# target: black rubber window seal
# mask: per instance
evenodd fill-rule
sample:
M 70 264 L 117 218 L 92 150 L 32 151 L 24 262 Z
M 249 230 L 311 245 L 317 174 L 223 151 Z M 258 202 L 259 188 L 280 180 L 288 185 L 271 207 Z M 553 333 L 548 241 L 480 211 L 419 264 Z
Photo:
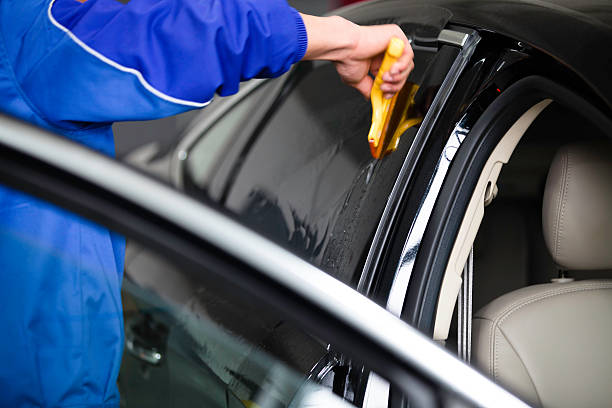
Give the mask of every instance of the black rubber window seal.
M 491 104 L 478 119 L 456 155 L 450 168 L 430 219 L 417 256 L 415 267 L 403 308 L 402 318 L 429 336 L 433 334 L 438 298 L 447 263 L 467 206 L 482 170 L 491 153 L 505 133 L 519 117 L 535 104 L 545 99 L 549 99 L 577 113 L 576 118 L 581 116 L 599 128 L 605 134 L 612 137 L 612 120 L 575 92 L 542 76 L 530 76 L 517 81 L 496 99 Z

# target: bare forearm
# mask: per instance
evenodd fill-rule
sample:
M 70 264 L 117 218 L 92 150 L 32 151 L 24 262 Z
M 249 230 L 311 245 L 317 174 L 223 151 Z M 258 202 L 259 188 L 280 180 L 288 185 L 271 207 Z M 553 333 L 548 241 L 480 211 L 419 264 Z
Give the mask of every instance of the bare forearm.
M 303 20 L 308 34 L 308 47 L 303 60 L 325 60 L 336 61 L 341 60 L 357 47 L 358 40 L 358 26 L 351 22 L 343 18 L 337 16 L 325 17 L 320 17 L 303 14 L 301 14 Z

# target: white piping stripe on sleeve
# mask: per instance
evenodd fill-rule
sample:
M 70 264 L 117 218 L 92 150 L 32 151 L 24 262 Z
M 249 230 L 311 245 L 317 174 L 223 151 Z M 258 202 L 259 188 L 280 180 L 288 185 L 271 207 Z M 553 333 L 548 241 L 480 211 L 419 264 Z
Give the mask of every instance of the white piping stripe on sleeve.
M 164 100 L 177 104 L 185 105 L 200 108 L 208 105 L 213 99 L 203 103 L 184 100 L 167 95 L 153 87 L 153 86 L 146 81 L 141 72 L 135 69 L 123 66 L 101 54 L 84 43 L 68 29 L 60 24 L 52 15 L 51 9 L 56 0 L 52 0 L 48 9 L 48 16 L 51 22 L 58 28 L 64 32 L 77 44 L 87 52 L 94 56 L 103 62 L 119 70 L 136 76 L 143 87 L 156 96 Z

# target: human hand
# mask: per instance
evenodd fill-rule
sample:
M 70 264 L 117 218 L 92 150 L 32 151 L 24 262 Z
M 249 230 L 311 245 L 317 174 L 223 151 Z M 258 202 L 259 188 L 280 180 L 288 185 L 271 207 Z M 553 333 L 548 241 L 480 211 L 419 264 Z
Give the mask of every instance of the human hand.
M 357 26 L 358 40 L 353 49 L 344 59 L 335 62 L 338 73 L 344 82 L 360 91 L 365 97 L 369 99 L 374 80 L 369 74 L 376 76 L 381 65 L 386 50 L 391 38 L 396 37 L 404 41 L 405 46 L 404 52 L 388 72 L 384 73 L 381 89 L 385 98 L 390 98 L 402 88 L 409 74 L 414 67 L 412 49 L 405 35 L 397 25 L 382 25 L 378 26 Z
M 349 85 L 354 87 L 368 99 L 373 85 L 373 79 L 369 74 L 376 75 L 380 66 L 389 42 L 393 37 L 397 37 L 404 41 L 405 47 L 403 54 L 387 73 L 383 74 L 383 83 L 381 87 L 385 98 L 390 98 L 402 88 L 409 74 L 414 67 L 413 58 L 413 52 L 405 35 L 398 25 L 359 26 L 339 17 L 328 17 L 324 18 L 302 15 L 307 29 L 309 45 L 304 59 L 323 59 L 333 61 L 342 80 Z

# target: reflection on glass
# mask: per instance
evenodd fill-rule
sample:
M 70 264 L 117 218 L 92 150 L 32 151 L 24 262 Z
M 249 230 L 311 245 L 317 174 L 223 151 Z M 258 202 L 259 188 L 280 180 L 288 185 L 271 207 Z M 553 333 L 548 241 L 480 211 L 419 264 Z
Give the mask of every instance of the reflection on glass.
M 241 293 L 237 288 L 229 288 L 204 275 L 202 279 L 190 278 L 172 264 L 135 243 L 129 242 L 123 296 L 125 306 L 126 348 L 119 383 L 125 406 L 153 406 L 266 407 L 342 406 L 347 404 L 328 389 L 306 381 L 310 371 L 327 352 L 326 344 L 314 339 L 286 322 L 273 311 Z M 149 355 L 161 354 L 161 363 L 150 362 Z M 136 351 L 128 341 L 140 345 Z
M 225 153 L 231 146 L 235 135 L 241 131 L 249 117 L 249 113 L 255 108 L 258 100 L 267 89 L 267 85 L 260 85 L 257 89 L 253 91 L 239 103 L 231 108 L 228 113 L 206 130 L 207 136 L 194 145 L 189 154 L 192 158 L 186 161 L 186 171 L 191 182 L 203 189 L 211 182 L 210 178 L 214 175 L 214 170 L 225 157 Z M 184 160 L 188 158 L 186 151 L 181 151 L 179 159 Z
M 78 229 L 65 231 L 64 238 L 84 241 L 80 249 L 66 248 L 48 236 L 48 226 L 37 234 L 7 222 L 0 224 L 0 271 L 2 299 L 18 296 L 24 301 L 5 303 L 2 312 L 4 334 L 19 339 L 23 347 L 3 353 L 4 372 L 16 381 L 36 381 L 48 400 L 65 402 L 63 393 L 86 388 L 91 375 L 96 375 L 108 381 L 112 398 L 120 398 L 120 407 L 190 407 L 231 408 L 323 407 L 346 406 L 345 402 L 328 389 L 307 380 L 310 371 L 327 352 L 327 344 L 313 338 L 287 322 L 274 311 L 241 293 L 240 289 L 220 284 L 205 270 L 200 279 L 189 278 L 182 270 L 155 253 L 129 241 L 121 295 L 105 303 L 100 300 L 120 291 L 121 276 L 105 262 L 96 260 L 86 242 L 90 234 L 109 232 L 93 223 L 82 219 Z M 51 373 L 84 380 L 70 385 L 72 391 L 53 387 L 58 383 L 46 377 Z M 75 353 L 86 353 L 82 360 L 67 361 L 67 348 Z M 114 387 L 116 373 L 107 370 L 114 359 L 118 373 L 119 396 Z M 11 209 L 29 215 L 30 203 L 14 205 Z M 26 272 L 29 277 L 25 285 L 10 277 Z M 71 217 L 68 213 L 50 206 L 55 214 Z M 102 290 L 113 282 L 117 285 L 109 291 Z M 33 316 L 32 321 L 16 322 L 28 316 Z M 39 365 L 23 364 L 33 358 Z M 124 339 L 117 328 L 124 325 Z M 85 310 L 81 302 L 87 302 L 89 306 Z M 4 394 L 10 390 L 0 386 Z M 18 397 L 2 395 L 12 400 Z
M 223 165 L 213 165 L 198 174 L 185 175 L 207 196 L 227 208 L 249 226 L 344 282 L 356 287 L 369 244 L 396 177 L 418 129 L 417 121 L 402 134 L 396 152 L 380 160 L 374 160 L 369 153 L 367 137 L 370 126 L 371 106 L 357 91 L 341 83 L 332 63 L 304 63 L 295 70 L 278 100 L 272 104 L 252 134 L 232 135 L 239 138 L 247 138 L 249 142 L 235 141 L 240 153 L 232 153 L 232 143 L 226 143 Z M 431 72 L 447 70 L 449 65 L 433 66 L 438 52 L 436 48 L 421 47 L 415 51 L 415 68 L 409 79 L 418 88 L 411 111 L 424 115 L 443 78 Z M 187 160 L 190 173 L 198 172 L 199 163 L 212 163 L 208 155 L 213 149 L 204 148 L 208 138 L 232 138 L 231 133 L 210 130 L 196 143 Z M 254 94 L 242 102 L 216 124 L 219 129 L 236 127 L 236 117 L 247 121 L 246 106 L 263 98 Z M 418 26 L 415 32 L 423 33 L 423 27 Z M 217 194 L 219 185 L 223 186 L 221 194 Z

